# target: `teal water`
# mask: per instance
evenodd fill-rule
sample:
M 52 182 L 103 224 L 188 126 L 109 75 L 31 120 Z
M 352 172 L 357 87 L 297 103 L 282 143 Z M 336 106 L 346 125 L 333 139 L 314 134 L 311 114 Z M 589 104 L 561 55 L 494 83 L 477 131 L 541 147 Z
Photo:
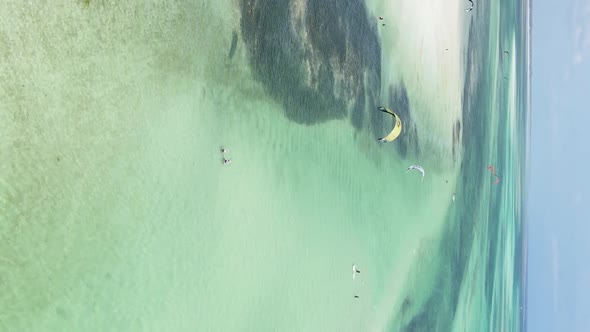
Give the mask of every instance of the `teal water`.
M 527 80 L 523 15 L 518 3 L 480 4 L 469 17 L 457 23 L 457 36 L 438 38 L 433 31 L 447 22 L 430 21 L 418 39 L 407 34 L 416 24 L 405 14 L 420 15 L 411 2 L 311 1 L 152 1 L 140 4 L 91 1 L 44 3 L 10 1 L 0 16 L 0 76 L 5 83 L 0 87 L 0 156 L 0 330 L 15 331 L 512 331 L 520 329 L 522 293 L 522 208 Z M 392 120 L 374 109 L 383 104 L 397 111 L 405 123 L 400 139 L 383 145 L 375 140 L 391 129 Z M 425 179 L 404 169 L 416 163 L 427 169 Z M 486 168 L 494 164 L 503 180 L 496 187 Z M 223 166 L 219 146 L 226 146 L 231 163 Z M 387 27 L 380 26 L 374 12 L 386 13 Z M 353 280 L 351 264 L 355 263 L 361 271 Z M 462 44 L 445 54 L 444 47 L 458 42 Z

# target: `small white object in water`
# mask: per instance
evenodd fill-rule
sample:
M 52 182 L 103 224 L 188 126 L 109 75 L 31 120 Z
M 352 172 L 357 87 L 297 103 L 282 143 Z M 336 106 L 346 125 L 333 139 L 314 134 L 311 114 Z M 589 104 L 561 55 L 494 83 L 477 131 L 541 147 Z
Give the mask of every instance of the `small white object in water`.
M 407 173 L 411 170 L 417 170 L 422 174 L 422 178 L 421 181 L 423 181 L 425 175 L 425 171 L 423 167 L 419 165 L 412 165 L 407 168 L 406 173 Z
M 455 199 L 455 193 L 453 193 L 452 200 L 454 203 Z

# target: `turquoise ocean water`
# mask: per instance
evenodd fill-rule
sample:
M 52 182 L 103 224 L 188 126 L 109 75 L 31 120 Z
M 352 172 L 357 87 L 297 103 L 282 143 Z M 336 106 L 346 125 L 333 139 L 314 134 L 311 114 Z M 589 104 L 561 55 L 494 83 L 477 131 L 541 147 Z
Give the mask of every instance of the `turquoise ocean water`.
M 525 186 L 528 103 L 527 2 L 480 3 L 461 23 L 461 50 L 455 50 L 462 68 L 460 77 L 450 76 L 436 60 L 446 51 L 427 49 L 431 40 L 447 40 L 424 28 L 424 61 L 420 67 L 406 48 L 410 23 L 401 17 L 411 11 L 402 0 L 387 8 L 382 1 L 204 1 L 148 1 L 140 3 L 59 0 L 54 2 L 9 1 L 0 15 L 0 134 L 0 331 L 518 331 L 523 324 L 524 264 L 523 201 Z M 393 120 L 375 109 L 381 105 L 393 108 L 404 121 L 402 136 L 386 145 L 375 140 L 390 131 Z M 423 182 L 417 172 L 404 172 L 410 164 L 420 164 L 427 170 Z M 486 166 L 494 165 L 503 181 L 496 186 Z M 227 148 L 231 163 L 223 166 L 220 146 Z M 375 16 L 376 9 L 384 12 L 386 27 Z M 362 271 L 353 278 L 352 263 Z

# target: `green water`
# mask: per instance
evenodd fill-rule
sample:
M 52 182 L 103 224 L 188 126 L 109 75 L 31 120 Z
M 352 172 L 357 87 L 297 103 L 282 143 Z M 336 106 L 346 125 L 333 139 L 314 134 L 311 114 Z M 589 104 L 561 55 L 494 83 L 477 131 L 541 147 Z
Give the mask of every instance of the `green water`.
M 417 326 L 419 330 L 495 329 L 515 324 L 518 276 L 513 274 L 519 231 L 508 223 L 520 206 L 514 202 L 519 191 L 507 185 L 501 191 L 488 182 L 485 166 L 494 158 L 507 184 L 517 175 L 519 152 L 508 148 L 519 131 L 514 108 L 500 116 L 463 113 L 465 133 L 474 143 L 464 147 L 472 162 L 454 161 L 448 139 L 436 141 L 436 133 L 449 133 L 447 115 L 428 114 L 427 105 L 452 106 L 449 99 L 416 102 L 416 124 L 419 150 L 402 156 L 392 145 L 377 144 L 375 132 L 390 129 L 391 120 L 367 106 L 356 129 L 348 116 L 309 125 L 297 124 L 285 116 L 284 105 L 258 80 L 241 33 L 231 58 L 232 33 L 240 30 L 239 7 L 231 2 L 193 1 L 150 1 L 141 5 L 91 1 L 40 3 L 9 1 L 0 17 L 0 107 L 0 156 L 0 330 L 13 331 L 395 331 Z M 509 104 L 519 97 L 507 90 L 472 98 L 482 105 Z M 471 244 L 458 262 L 449 258 L 463 240 Z M 423 182 L 417 173 L 405 173 L 406 167 L 419 162 L 427 171 Z M 381 86 L 394 82 L 396 69 L 387 64 Z M 230 165 L 222 165 L 221 145 L 229 150 Z M 496 226 L 460 226 L 466 219 Z M 474 57 L 476 63 L 492 63 L 483 52 Z M 351 267 L 354 262 L 362 272 L 353 280 Z M 411 99 L 418 83 L 407 82 Z M 488 143 L 505 137 L 496 150 Z M 487 35 L 478 35 L 481 43 L 494 40 Z M 502 121 L 505 132 L 491 132 Z

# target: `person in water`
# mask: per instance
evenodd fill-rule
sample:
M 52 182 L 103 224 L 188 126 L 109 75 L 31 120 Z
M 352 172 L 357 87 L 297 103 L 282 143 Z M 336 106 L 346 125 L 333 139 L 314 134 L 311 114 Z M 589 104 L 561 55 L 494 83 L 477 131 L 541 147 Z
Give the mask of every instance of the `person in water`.
M 354 295 L 354 298 L 359 298 L 359 296 L 358 295 Z
M 360 273 L 360 270 L 357 269 L 356 264 L 353 264 L 352 267 L 352 279 L 354 280 L 356 278 L 356 274 Z
M 220 147 L 220 151 L 223 153 L 225 153 L 230 152 L 228 150 L 222 147 L 221 149 Z
M 231 161 L 231 159 L 225 159 L 224 157 L 223 162 L 225 164 L 229 164 Z

